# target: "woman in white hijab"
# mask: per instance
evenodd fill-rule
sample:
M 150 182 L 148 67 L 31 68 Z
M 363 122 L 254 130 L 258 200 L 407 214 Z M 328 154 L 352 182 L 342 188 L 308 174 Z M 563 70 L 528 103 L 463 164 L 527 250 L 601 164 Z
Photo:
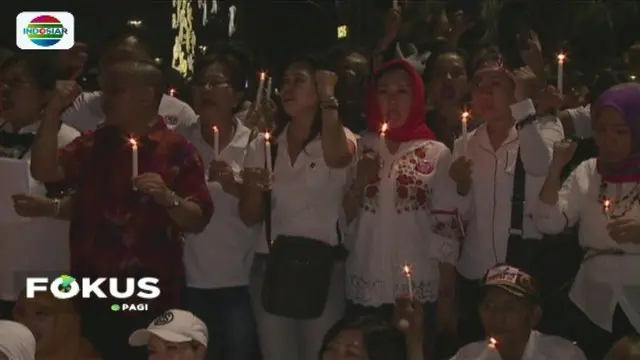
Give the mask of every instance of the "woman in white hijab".
M 0 360 L 35 360 L 35 355 L 36 343 L 33 335 L 27 327 L 19 323 L 11 321 L 0 320 Z

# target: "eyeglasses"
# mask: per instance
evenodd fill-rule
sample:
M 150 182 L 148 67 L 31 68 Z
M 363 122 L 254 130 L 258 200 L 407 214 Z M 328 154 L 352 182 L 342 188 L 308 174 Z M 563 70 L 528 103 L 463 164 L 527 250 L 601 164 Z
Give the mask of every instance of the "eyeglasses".
M 212 90 L 218 88 L 227 88 L 231 87 L 231 85 L 228 80 L 224 79 L 216 79 L 218 80 L 206 81 L 199 81 L 193 82 L 193 86 L 197 88 L 202 88 L 206 90 Z

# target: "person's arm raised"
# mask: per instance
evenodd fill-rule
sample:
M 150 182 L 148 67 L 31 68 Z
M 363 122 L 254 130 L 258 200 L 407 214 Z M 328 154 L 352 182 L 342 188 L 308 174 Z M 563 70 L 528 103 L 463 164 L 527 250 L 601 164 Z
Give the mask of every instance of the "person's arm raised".
M 80 87 L 73 81 L 58 81 L 56 85 L 55 94 L 45 109 L 43 119 L 40 125 L 34 142 L 31 149 L 31 174 L 35 180 L 42 182 L 57 182 L 65 179 L 65 172 L 58 159 L 58 134 L 60 127 L 60 116 L 62 112 L 81 92 Z

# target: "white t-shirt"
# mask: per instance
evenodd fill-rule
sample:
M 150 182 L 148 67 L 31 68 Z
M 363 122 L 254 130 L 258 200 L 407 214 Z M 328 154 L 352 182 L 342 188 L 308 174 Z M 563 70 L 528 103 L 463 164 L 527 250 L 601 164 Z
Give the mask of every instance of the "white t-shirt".
M 202 233 L 187 235 L 184 251 L 184 260 L 188 287 L 207 289 L 248 285 L 249 273 L 253 258 L 255 243 L 259 237 L 262 226 L 247 227 L 241 220 L 238 213 L 238 199 L 224 191 L 219 183 L 207 181 L 208 188 L 215 206 L 215 211 L 208 225 Z M 220 150 L 220 160 L 227 162 L 239 178 L 252 130 L 244 126 L 236 117 L 236 128 L 232 141 L 224 148 Z M 206 173 L 208 173 L 208 166 L 214 159 L 214 150 L 203 140 L 199 124 L 195 124 L 185 136 L 188 140 L 192 142 L 199 152 L 205 165 Z
M 105 120 L 105 115 L 102 107 L 103 103 L 102 98 L 103 94 L 99 91 L 93 92 L 85 92 L 79 95 L 74 102 L 61 116 L 62 122 L 75 128 L 81 132 L 95 130 L 97 126 Z M 174 97 L 166 95 L 163 96 L 159 106 L 158 113 L 164 120 L 169 128 L 183 134 L 194 124 L 197 123 L 197 116 L 189 105 Z
M 532 331 L 521 360 L 586 360 L 584 353 L 575 345 L 569 341 L 561 337 L 543 334 L 537 331 Z M 478 359 L 487 360 L 502 360 L 499 352 L 489 347 L 488 341 L 479 341 L 467 345 L 461 348 L 451 360 L 474 360 Z
M 325 162 L 320 137 L 311 141 L 292 164 L 289 156 L 285 129 L 276 141 L 278 146 L 273 177 L 273 187 L 272 240 L 276 239 L 278 235 L 302 236 L 327 242 L 332 245 L 338 245 L 337 221 L 342 213 L 342 201 L 349 185 L 351 167 L 339 169 L 330 168 Z M 260 134 L 250 145 L 244 165 L 245 168 L 265 167 L 265 144 L 264 135 Z M 268 246 L 262 237 L 255 250 L 259 253 L 268 253 Z M 357 141 L 354 135 L 346 127 L 344 129 L 347 140 L 357 146 Z
M 56 277 L 69 270 L 69 244 L 68 240 L 69 222 L 48 218 L 31 218 L 21 222 L 0 221 L 0 299 L 14 302 L 26 283 L 26 277 L 35 276 L 47 276 Z M 58 141 L 59 147 L 63 147 L 81 134 L 70 126 L 62 124 L 58 134 Z M 45 195 L 46 191 L 43 184 L 31 178 L 30 185 L 31 194 Z M 40 125 L 36 123 L 19 131 L 22 133 L 35 132 Z M 28 152 L 22 159 L 28 161 L 31 156 Z M 0 201 L 13 201 L 10 199 L 1 199 Z

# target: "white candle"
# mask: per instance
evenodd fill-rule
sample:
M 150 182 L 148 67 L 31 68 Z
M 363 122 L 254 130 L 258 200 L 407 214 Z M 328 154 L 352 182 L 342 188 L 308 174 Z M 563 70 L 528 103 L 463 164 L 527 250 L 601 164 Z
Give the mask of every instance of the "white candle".
M 399 9 L 398 0 L 393 0 L 393 9 L 397 10 Z
M 271 145 L 270 143 L 271 139 L 271 135 L 268 131 L 264 134 L 265 146 L 266 169 L 270 175 L 271 171 L 272 173 L 272 164 L 271 149 Z
M 214 144 L 214 160 L 217 160 L 219 157 L 220 152 L 219 143 L 219 130 L 217 126 L 213 126 Z
M 462 156 L 467 156 L 467 145 L 468 125 L 468 118 L 471 114 L 467 111 L 464 111 L 461 116 L 461 152 Z
M 271 98 L 272 90 L 272 77 L 269 77 L 267 84 L 267 89 L 266 93 L 267 95 L 267 99 Z
M 409 265 L 407 264 L 405 264 L 403 268 L 403 271 L 405 275 L 407 282 L 408 290 L 410 299 L 413 299 L 413 291 L 412 282 L 411 269 Z
M 496 339 L 492 337 L 491 337 L 488 344 L 486 348 L 481 355 L 479 359 L 480 360 L 486 360 L 489 356 L 490 353 L 496 350 L 498 343 Z
M 605 200 L 603 203 L 603 213 L 605 216 L 608 223 L 611 219 L 610 213 L 611 201 L 609 200 Z
M 566 59 L 566 55 L 562 53 L 560 53 L 557 57 L 558 62 L 557 73 L 557 87 L 558 93 L 562 95 L 563 93 L 563 69 L 564 63 Z
M 386 149 L 386 133 L 388 129 L 388 125 L 387 123 L 383 123 L 381 127 L 380 135 L 379 140 L 379 145 L 378 152 L 380 155 L 385 147 Z
M 261 72 L 260 77 L 259 84 L 256 96 L 256 104 L 260 104 L 263 94 L 264 91 L 265 79 L 266 74 L 263 72 Z
M 135 179 L 138 175 L 139 170 L 138 167 L 138 146 L 136 140 L 130 137 L 129 141 L 131 145 L 132 149 L 132 179 Z

